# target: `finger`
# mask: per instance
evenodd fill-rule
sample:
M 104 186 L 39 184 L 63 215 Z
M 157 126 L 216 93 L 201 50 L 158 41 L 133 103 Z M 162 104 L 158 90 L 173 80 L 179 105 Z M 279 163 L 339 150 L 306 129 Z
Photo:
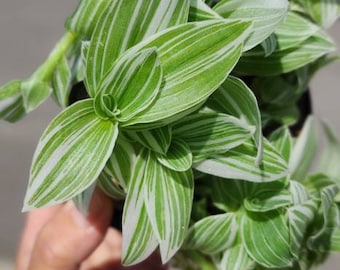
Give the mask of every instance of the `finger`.
M 103 192 L 97 189 L 94 194 L 91 203 L 88 216 L 84 217 L 76 208 L 72 202 L 66 203 L 63 207 L 42 229 L 37 238 L 33 251 L 29 269 L 36 270 L 44 269 L 55 270 L 69 270 L 78 269 L 81 262 L 93 252 L 102 241 L 109 225 L 113 210 L 113 205 L 111 199 L 106 196 Z
M 120 265 L 121 257 L 121 248 L 122 240 L 121 233 L 113 228 L 109 228 L 105 237 L 102 243 L 98 247 L 82 264 L 80 270 L 101 269 L 112 269 L 112 267 Z
M 54 216 L 56 212 L 60 209 L 60 205 L 54 206 L 46 208 L 33 211 L 27 214 L 26 218 L 25 227 L 22 234 L 18 251 L 16 262 L 15 269 L 19 270 L 23 270 L 28 268 L 29 262 L 31 258 L 31 255 L 37 234 L 41 229 L 48 221 L 52 217 Z

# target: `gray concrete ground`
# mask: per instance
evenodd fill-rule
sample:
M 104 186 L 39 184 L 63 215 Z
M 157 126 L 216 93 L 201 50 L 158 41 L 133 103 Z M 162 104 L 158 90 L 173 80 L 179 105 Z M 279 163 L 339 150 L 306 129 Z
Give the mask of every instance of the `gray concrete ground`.
M 70 11 L 76 4 L 78 0 L 32 0 L 28 1 L 16 0 L 0 0 L 0 85 L 12 79 L 27 77 L 39 65 L 63 32 L 63 24 Z M 37 110 L 15 125 L 0 122 L 0 270 L 12 269 L 12 262 L 14 258 L 21 229 L 23 225 L 24 216 L 21 212 L 22 202 L 26 186 L 31 159 L 38 139 L 43 130 L 58 110 L 52 101 L 48 101 Z M 337 132 L 340 136 L 339 100 L 340 96 L 340 62 L 326 68 L 316 76 L 312 84 L 314 110 L 318 116 L 329 119 L 336 127 Z M 326 270 L 337 269 L 336 265 L 340 260 L 334 256 L 321 268 Z M 331 31 L 340 47 L 340 22 Z

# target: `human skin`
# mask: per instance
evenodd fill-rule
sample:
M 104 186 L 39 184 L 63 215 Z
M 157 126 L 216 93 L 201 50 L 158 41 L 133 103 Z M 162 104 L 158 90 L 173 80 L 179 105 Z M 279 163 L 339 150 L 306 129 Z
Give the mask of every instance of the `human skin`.
M 127 269 L 131 270 L 158 269 L 163 269 L 161 264 L 157 255 L 141 264 L 131 267 L 124 267 L 120 264 L 121 256 L 121 233 L 109 226 L 113 213 L 113 201 L 100 190 L 96 189 L 90 205 L 87 217 L 80 213 L 71 201 L 64 204 L 30 212 L 27 216 L 26 224 L 22 236 L 18 252 L 16 263 L 16 270 L 90 270 L 102 270 L 109 269 L 114 270 Z

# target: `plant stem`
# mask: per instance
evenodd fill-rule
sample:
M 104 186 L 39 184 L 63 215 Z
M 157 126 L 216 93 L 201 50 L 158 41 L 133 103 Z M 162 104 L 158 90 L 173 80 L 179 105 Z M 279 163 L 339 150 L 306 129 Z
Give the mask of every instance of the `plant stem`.
M 77 38 L 77 34 L 72 32 L 66 32 L 55 46 L 44 63 L 36 70 L 32 76 L 32 77 L 36 77 L 40 79 L 40 81 L 48 82 L 53 74 L 56 67 L 60 60 L 65 54 L 66 52 Z

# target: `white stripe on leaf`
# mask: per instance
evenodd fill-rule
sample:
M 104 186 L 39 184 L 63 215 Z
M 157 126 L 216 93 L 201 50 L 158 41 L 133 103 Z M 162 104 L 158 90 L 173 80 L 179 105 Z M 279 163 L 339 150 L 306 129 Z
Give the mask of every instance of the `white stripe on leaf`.
M 239 19 L 251 21 L 254 23 L 254 27 L 250 36 L 246 41 L 244 50 L 249 50 L 254 47 L 260 43 L 273 33 L 277 26 L 282 22 L 285 17 L 287 13 L 289 2 L 286 0 L 259 0 L 255 1 L 251 0 L 222 0 L 212 8 L 219 14 L 226 19 Z
M 287 164 L 278 152 L 270 144 L 267 140 L 264 140 L 264 149 L 262 163 L 258 166 L 256 165 L 257 149 L 256 145 L 251 140 L 238 147 L 234 148 L 223 154 L 219 154 L 211 157 L 201 162 L 194 164 L 193 167 L 198 170 L 205 173 L 225 178 L 245 180 L 253 182 L 269 182 L 285 178 L 288 174 Z
M 112 66 L 115 60 L 123 53 L 131 47 L 137 44 L 141 41 L 157 32 L 172 26 L 186 22 L 189 10 L 189 0 L 169 0 L 165 1 L 151 0 L 131 0 L 127 1 L 114 1 L 109 8 L 99 20 L 92 36 L 89 52 L 87 59 L 86 75 L 86 83 L 90 96 L 94 97 L 98 89 L 98 84 L 101 79 Z
M 51 205 L 68 200 L 79 194 L 87 188 L 96 180 L 113 150 L 118 133 L 118 124 L 108 121 L 103 121 L 97 118 L 94 112 L 92 100 L 85 100 L 76 103 L 65 110 L 61 113 L 52 121 L 43 134 L 39 142 L 34 155 L 31 170 L 30 178 L 24 204 L 24 210 L 28 210 L 33 208 Z
M 148 258 L 158 245 L 158 243 L 145 208 L 144 201 L 144 190 L 146 185 L 144 175 L 148 157 L 148 150 L 144 149 L 137 157 L 136 161 L 129 184 L 126 200 L 124 205 L 122 225 L 122 235 L 123 239 L 122 250 L 122 263 L 125 265 L 134 265 Z
M 173 136 L 184 140 L 189 146 L 193 154 L 194 162 L 198 162 L 210 156 L 220 153 L 224 153 L 231 149 L 236 147 L 248 140 L 254 133 L 254 127 L 233 116 L 225 114 L 212 112 L 202 112 L 200 113 L 192 114 L 174 123 L 173 130 Z
M 256 126 L 256 129 L 254 135 L 255 144 L 257 145 L 258 149 L 256 163 L 258 166 L 261 162 L 263 153 L 263 143 L 262 128 L 260 111 L 258 105 L 257 101 L 255 96 L 249 87 L 241 80 L 235 77 L 229 76 L 226 80 L 220 87 L 212 96 L 212 100 L 218 103 L 223 112 L 231 114 L 245 120 L 248 124 Z
M 160 58 L 163 71 L 164 81 L 158 98 L 153 105 L 143 112 L 124 124 L 125 126 L 142 123 L 148 123 L 161 120 L 164 122 L 171 122 L 177 119 L 179 113 L 190 111 L 191 108 L 205 101 L 217 88 L 226 78 L 240 57 L 242 43 L 248 35 L 250 31 L 251 24 L 243 21 L 236 21 L 213 20 L 195 23 L 190 23 L 169 29 L 153 36 L 149 39 L 141 43 L 132 49 L 139 50 L 142 48 L 149 48 L 156 47 Z
M 179 139 L 173 139 L 171 143 L 170 147 L 168 151 L 165 155 L 160 154 L 156 154 L 158 162 L 162 164 L 164 166 L 172 170 L 180 172 L 181 171 L 183 172 L 188 170 L 191 169 L 192 163 L 192 154 L 188 145 L 183 141 Z
M 248 213 L 242 216 L 241 224 L 240 228 L 241 232 L 242 242 L 250 257 L 263 266 L 271 268 L 282 268 L 292 266 L 293 260 L 293 256 L 290 250 L 290 245 L 289 238 L 290 240 L 289 229 L 284 218 L 279 211 L 271 211 L 269 212 L 252 214 L 248 212 Z
M 235 241 L 238 230 L 238 227 L 234 213 L 228 213 L 224 214 L 216 215 L 209 216 L 195 223 L 188 231 L 184 245 L 184 249 L 193 249 L 208 254 L 213 254 L 224 251 L 232 246 Z
M 162 262 L 165 263 L 171 259 L 181 246 L 184 240 L 189 224 L 192 205 L 193 193 L 193 176 L 191 170 L 184 172 L 177 172 L 169 169 L 158 162 L 154 153 L 150 152 L 145 172 L 145 179 L 146 183 L 145 194 L 145 203 L 149 218 L 158 240 Z

